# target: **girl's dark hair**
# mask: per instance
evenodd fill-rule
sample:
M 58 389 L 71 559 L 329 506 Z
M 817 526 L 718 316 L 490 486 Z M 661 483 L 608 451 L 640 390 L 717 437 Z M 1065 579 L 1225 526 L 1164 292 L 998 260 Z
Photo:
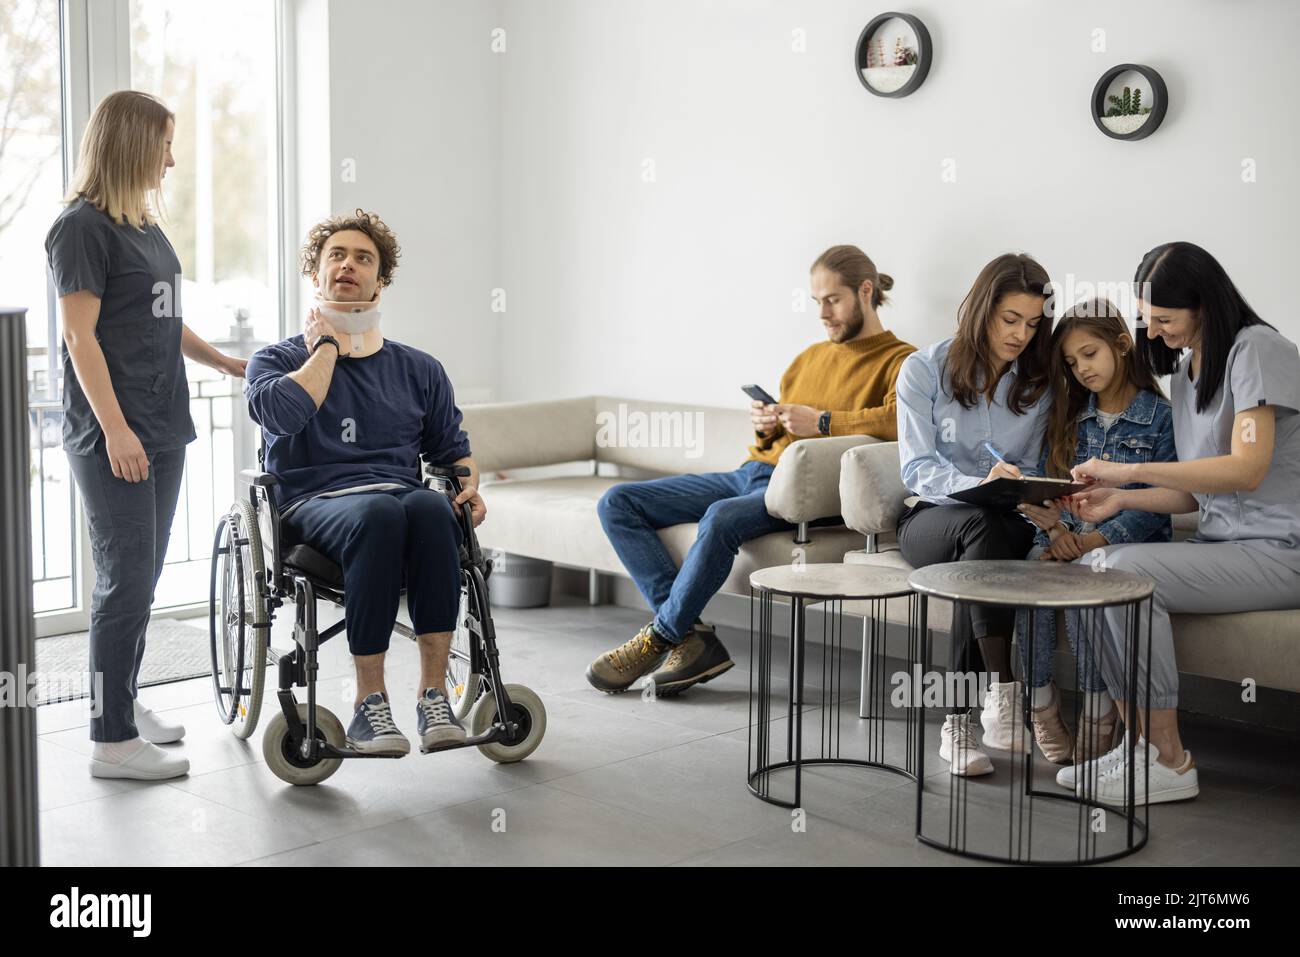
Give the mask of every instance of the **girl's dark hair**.
M 1048 299 L 1052 291 L 1047 271 L 1035 260 L 1026 254 L 1005 254 L 988 263 L 981 271 L 959 307 L 956 337 L 946 357 L 945 368 L 951 394 L 965 409 L 973 408 L 981 392 L 991 404 L 1000 377 L 997 373 L 998 361 L 989 352 L 989 334 L 996 319 L 996 307 L 1002 297 L 1009 294 L 1024 293 Z M 1052 317 L 1045 313 L 1027 347 L 1019 358 L 1016 380 L 1008 396 L 1008 408 L 1016 415 L 1023 414 L 1045 392 L 1050 362 Z
M 1204 411 L 1221 386 L 1226 369 L 1227 357 L 1241 327 L 1260 324 L 1274 328 L 1259 317 L 1246 301 L 1216 259 L 1203 248 L 1188 242 L 1173 242 L 1157 246 L 1145 255 L 1134 277 L 1137 294 L 1152 307 L 1190 309 L 1195 311 L 1201 338 L 1201 360 L 1197 391 L 1196 411 Z M 1140 333 L 1137 346 L 1138 358 L 1156 375 L 1171 375 L 1181 353 L 1159 340 Z
M 1046 473 L 1050 476 L 1067 476 L 1076 459 L 1078 416 L 1088 406 L 1090 392 L 1074 375 L 1063 356 L 1063 344 L 1068 334 L 1075 331 L 1084 332 L 1101 340 L 1112 350 L 1118 374 L 1137 389 L 1162 394 L 1150 369 L 1138 361 L 1134 345 L 1123 351 L 1121 337 L 1130 333 L 1121 313 L 1108 299 L 1098 298 L 1076 304 L 1062 316 L 1052 336 L 1052 357 L 1050 374 L 1052 401 L 1045 438 L 1047 453 Z

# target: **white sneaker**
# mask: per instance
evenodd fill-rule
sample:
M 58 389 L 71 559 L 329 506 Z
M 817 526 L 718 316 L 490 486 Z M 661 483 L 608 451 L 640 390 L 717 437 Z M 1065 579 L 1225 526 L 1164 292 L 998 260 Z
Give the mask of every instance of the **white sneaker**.
M 992 682 L 985 696 L 980 719 L 984 732 L 982 738 L 984 746 L 1015 753 L 1023 753 L 1032 749 L 1033 736 L 1028 727 L 1024 724 L 1022 710 L 1022 697 L 1024 690 L 1021 682 Z
M 1135 770 L 1134 775 L 1135 794 L 1134 805 L 1141 805 L 1186 800 L 1196 797 L 1199 792 L 1197 773 L 1190 751 L 1185 751 L 1185 759 L 1181 767 L 1176 769 L 1157 763 L 1158 749 L 1152 744 L 1147 751 L 1140 746 L 1134 753 Z M 1128 765 L 1126 760 L 1122 759 L 1099 776 L 1097 784 L 1096 800 L 1109 805 L 1123 805 L 1127 804 Z
M 132 741 L 115 743 L 108 746 L 96 745 L 90 764 L 90 775 L 99 778 L 120 778 L 142 780 L 159 780 L 183 776 L 189 772 L 189 761 L 183 756 L 166 751 L 141 738 L 137 738 Z M 116 755 L 108 754 L 115 750 Z
M 178 722 L 168 722 L 155 712 L 136 701 L 133 701 L 134 717 L 139 736 L 149 743 L 156 744 L 168 744 L 181 740 L 185 734 L 185 727 Z
M 1128 737 L 1126 731 L 1117 746 L 1103 754 L 1082 764 L 1074 764 L 1061 768 L 1056 775 L 1056 781 L 1058 785 L 1073 791 L 1078 796 L 1084 796 L 1084 783 L 1087 782 L 1089 793 L 1095 793 L 1099 776 L 1117 764 L 1123 763 L 1128 745 Z M 1140 753 L 1145 746 L 1145 738 L 1139 737 L 1136 747 Z
M 950 763 L 950 772 L 955 775 L 964 776 L 978 776 L 992 773 L 994 769 L 988 755 L 979 749 L 968 714 L 950 714 L 946 718 L 941 730 L 940 758 Z

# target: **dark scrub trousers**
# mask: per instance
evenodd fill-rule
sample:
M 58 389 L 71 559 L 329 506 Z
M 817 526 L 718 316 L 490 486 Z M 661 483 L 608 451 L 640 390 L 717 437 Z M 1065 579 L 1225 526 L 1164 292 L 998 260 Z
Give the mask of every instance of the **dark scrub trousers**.
M 150 463 L 148 479 L 134 484 L 114 476 L 106 452 L 104 435 L 73 368 L 66 344 L 63 349 L 63 443 L 86 515 L 96 576 L 90 613 L 89 654 L 92 694 L 91 740 L 99 743 L 137 738 L 132 705 L 156 583 L 161 572 L 183 473 L 186 445 L 196 437 L 189 409 L 189 391 L 181 348 L 180 264 L 176 253 L 157 224 L 140 229 L 116 222 L 81 198 L 64 208 L 45 239 L 48 261 L 58 296 L 88 290 L 102 301 L 95 334 L 103 352 L 116 398 L 126 421 L 142 445 Z

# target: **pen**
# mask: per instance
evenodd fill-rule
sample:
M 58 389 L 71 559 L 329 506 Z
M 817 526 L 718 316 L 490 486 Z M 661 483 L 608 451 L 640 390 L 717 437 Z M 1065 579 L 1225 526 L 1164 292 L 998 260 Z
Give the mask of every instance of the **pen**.
M 983 444 L 984 448 L 988 450 L 998 461 L 1007 464 L 1004 456 L 986 440 Z

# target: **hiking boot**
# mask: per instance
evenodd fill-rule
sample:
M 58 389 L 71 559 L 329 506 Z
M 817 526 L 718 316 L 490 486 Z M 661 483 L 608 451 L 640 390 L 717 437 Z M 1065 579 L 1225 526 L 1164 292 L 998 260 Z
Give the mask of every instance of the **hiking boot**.
M 634 637 L 615 649 L 600 655 L 587 669 L 586 678 L 593 687 L 607 693 L 618 693 L 626 690 L 639 678 L 652 671 L 671 648 L 671 644 L 660 636 L 653 628 L 653 623 L 648 623 Z
M 707 682 L 729 670 L 735 665 L 711 625 L 696 624 L 680 643 L 672 649 L 664 663 L 651 677 L 655 695 L 659 697 L 673 697 L 695 684 Z

